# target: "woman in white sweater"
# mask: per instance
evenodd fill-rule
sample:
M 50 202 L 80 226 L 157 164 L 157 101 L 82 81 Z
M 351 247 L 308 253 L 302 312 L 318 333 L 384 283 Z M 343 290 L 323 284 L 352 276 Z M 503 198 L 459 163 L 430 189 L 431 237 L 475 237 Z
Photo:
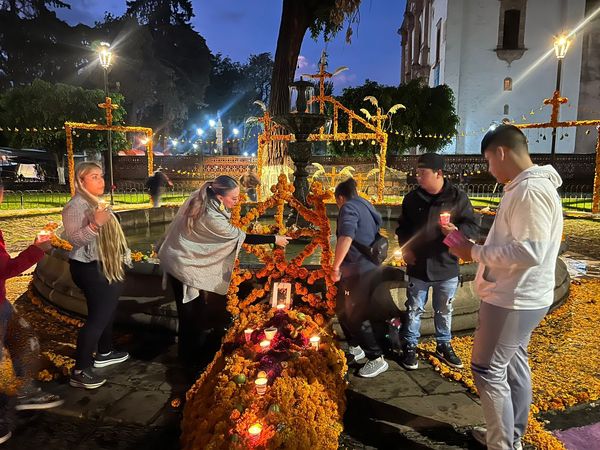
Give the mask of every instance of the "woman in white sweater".
M 194 377 L 197 370 L 210 360 L 218 347 L 230 320 L 226 307 L 226 294 L 231 280 L 234 264 L 242 244 L 275 244 L 283 247 L 289 242 L 286 236 L 250 235 L 231 224 L 231 210 L 239 201 L 240 187 L 235 179 L 222 175 L 211 181 L 204 183 L 200 189 L 194 192 L 179 210 L 167 232 L 158 252 L 161 267 L 173 288 L 179 318 L 179 356 L 190 371 L 190 377 Z

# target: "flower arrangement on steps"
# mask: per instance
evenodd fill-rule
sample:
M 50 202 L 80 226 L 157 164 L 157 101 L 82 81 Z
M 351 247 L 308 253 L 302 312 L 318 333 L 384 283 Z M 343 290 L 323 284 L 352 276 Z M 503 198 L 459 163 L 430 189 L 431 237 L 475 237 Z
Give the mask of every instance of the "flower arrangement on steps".
M 242 216 L 239 208 L 232 213 L 232 223 L 256 233 L 260 230 L 311 239 L 302 252 L 290 260 L 286 260 L 284 249 L 272 249 L 268 246 L 245 246 L 246 250 L 256 255 L 264 266 L 256 272 L 241 269 L 236 263 L 228 295 L 228 308 L 236 320 L 223 340 L 222 347 L 200 378 L 188 392 L 182 423 L 182 449 L 284 448 L 289 449 L 337 449 L 344 411 L 347 366 L 344 353 L 335 346 L 328 321 L 335 311 L 336 286 L 330 278 L 331 268 L 330 226 L 325 210 L 325 202 L 331 196 L 318 181 L 312 184 L 306 207 L 293 197 L 294 188 L 280 175 L 277 185 L 271 188 L 273 195 Z M 288 282 L 294 287 L 294 302 L 291 307 L 273 308 L 265 298 L 276 282 Z M 293 208 L 313 226 L 309 228 L 285 227 L 283 216 L 286 204 Z M 302 266 L 303 260 L 317 249 L 321 249 L 321 269 L 310 271 Z M 275 225 L 263 225 L 256 222 L 269 208 L 276 208 Z M 244 298 L 239 298 L 241 284 L 252 282 L 255 287 Z M 315 293 L 311 285 L 320 280 L 324 281 L 325 291 Z

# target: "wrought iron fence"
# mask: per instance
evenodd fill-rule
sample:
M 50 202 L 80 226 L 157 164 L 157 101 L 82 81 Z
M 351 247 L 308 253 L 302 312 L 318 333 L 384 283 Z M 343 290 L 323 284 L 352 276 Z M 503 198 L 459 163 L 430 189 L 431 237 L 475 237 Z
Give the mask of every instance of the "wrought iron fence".
M 70 195 L 68 191 L 46 190 L 4 190 L 4 202 L 0 206 L 0 210 L 15 210 L 38 209 L 62 207 L 69 201 Z M 559 191 L 565 211 L 572 211 L 591 212 L 593 192 L 592 186 L 582 184 L 562 186 Z M 460 188 L 466 192 L 475 206 L 496 206 L 502 195 L 502 185 L 496 184 L 458 184 Z M 116 205 L 142 204 L 151 202 L 143 182 L 123 182 L 114 193 L 114 201 Z M 162 198 L 163 202 L 181 203 L 197 188 L 186 183 L 176 183 L 171 187 L 165 188 Z M 418 186 L 414 184 L 398 184 L 385 187 L 385 199 L 390 202 L 400 203 L 403 196 Z M 375 185 L 368 185 L 364 191 L 369 195 L 374 195 L 376 191 Z

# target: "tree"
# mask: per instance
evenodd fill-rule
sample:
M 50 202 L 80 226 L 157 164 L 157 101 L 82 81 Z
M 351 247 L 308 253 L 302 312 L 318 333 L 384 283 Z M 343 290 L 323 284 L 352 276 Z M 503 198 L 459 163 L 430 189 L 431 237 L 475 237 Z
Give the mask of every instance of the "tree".
M 459 121 L 454 104 L 454 97 L 451 89 L 445 85 L 436 86 L 432 88 L 426 85 L 420 80 L 412 80 L 408 83 L 397 87 L 380 85 L 376 82 L 368 80 L 361 86 L 344 89 L 338 100 L 357 114 L 362 115 L 365 119 L 369 119 L 361 110 L 371 110 L 370 114 L 374 115 L 373 107 L 364 99 L 368 96 L 372 96 L 376 98 L 384 113 L 395 104 L 405 105 L 406 109 L 391 116 L 385 125 L 389 133 L 388 138 L 388 154 L 401 154 L 417 146 L 428 151 L 435 152 L 440 150 L 451 142 L 450 136 L 454 135 Z M 379 146 L 364 141 L 361 145 L 343 145 L 336 143 L 332 146 L 334 153 L 359 155 L 364 154 L 374 154 L 379 152 Z M 346 131 L 347 123 L 342 119 L 339 124 L 339 131 Z M 354 132 L 368 131 L 355 122 Z
M 340 31 L 345 20 L 349 19 L 350 23 L 356 21 L 358 7 L 361 0 L 283 0 L 283 8 L 278 37 L 271 83 L 271 96 L 269 104 L 269 109 L 272 115 L 287 113 L 289 102 L 289 84 L 293 79 L 302 42 L 309 28 L 314 39 L 322 32 L 327 39 Z M 271 162 L 282 162 L 286 150 L 282 147 L 270 156 Z M 349 43 L 352 32 L 349 26 L 346 37 Z
M 30 85 L 11 89 L 0 96 L 0 123 L 11 127 L 11 131 L 5 130 L 0 135 L 0 143 L 15 148 L 35 148 L 49 150 L 55 157 L 57 167 L 63 167 L 66 153 L 66 139 L 63 127 L 66 121 L 72 121 L 88 123 L 105 123 L 105 112 L 97 106 L 104 100 L 104 92 L 100 90 L 86 90 L 82 88 L 64 84 L 53 84 L 40 80 L 36 80 Z M 107 148 L 107 132 L 75 130 L 74 144 L 78 150 L 102 151 Z M 113 133 L 113 148 L 115 152 L 128 146 L 122 133 Z M 113 124 L 121 124 L 126 112 L 120 108 L 113 111 Z M 112 93 L 115 103 L 123 104 L 123 96 Z
M 194 17 L 193 8 L 190 0 L 128 0 L 126 3 L 128 8 L 126 14 L 136 18 L 140 24 L 149 25 L 154 28 L 169 25 L 184 25 L 189 24 L 190 20 Z

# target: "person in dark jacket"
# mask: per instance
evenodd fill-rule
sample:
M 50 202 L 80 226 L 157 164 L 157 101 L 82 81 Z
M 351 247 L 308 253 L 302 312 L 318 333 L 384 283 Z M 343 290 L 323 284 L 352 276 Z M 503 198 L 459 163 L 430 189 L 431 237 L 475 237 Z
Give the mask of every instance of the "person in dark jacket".
M 350 346 L 349 353 L 357 360 L 367 357 L 369 361 L 359 370 L 359 375 L 368 378 L 374 377 L 387 370 L 389 366 L 383 357 L 383 351 L 378 343 L 369 318 L 370 298 L 378 279 L 379 268 L 352 244 L 354 240 L 368 247 L 374 242 L 383 220 L 372 204 L 360 197 L 357 192 L 355 179 L 350 178 L 336 186 L 335 197 L 339 210 L 337 222 L 337 236 L 332 277 L 334 281 L 339 281 L 338 290 L 338 301 L 340 305 L 339 321 Z
M 436 356 L 453 367 L 462 368 L 462 362 L 455 353 L 450 343 L 451 337 L 452 303 L 459 281 L 458 259 L 450 253 L 443 241 L 446 236 L 457 228 L 469 238 L 476 238 L 478 229 L 471 204 L 466 194 L 443 176 L 444 160 L 443 156 L 433 153 L 425 153 L 418 158 L 417 179 L 419 187 L 407 194 L 402 202 L 402 212 L 396 232 L 407 267 L 408 282 L 407 291 L 407 319 L 402 331 L 403 345 L 403 353 L 401 363 L 406 369 L 412 370 L 418 368 L 416 348 L 420 334 L 420 321 L 431 288 L 434 314 L 436 345 Z
M 158 208 L 160 206 L 160 202 L 165 186 L 173 186 L 173 184 L 167 175 L 159 169 L 155 171 L 153 175 L 149 177 L 146 183 L 146 187 L 150 195 L 152 203 L 154 208 Z

